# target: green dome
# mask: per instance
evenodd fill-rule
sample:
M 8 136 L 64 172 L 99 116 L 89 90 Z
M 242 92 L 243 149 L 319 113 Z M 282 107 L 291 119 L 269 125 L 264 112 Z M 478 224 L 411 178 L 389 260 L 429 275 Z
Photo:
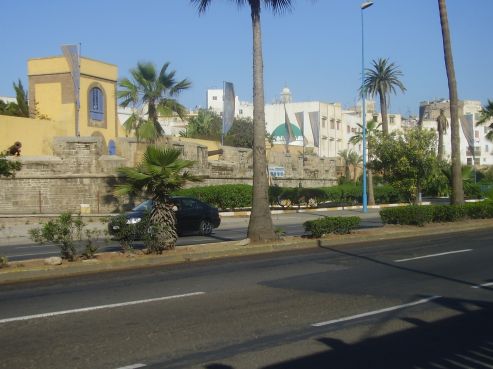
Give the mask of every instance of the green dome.
M 287 135 L 285 123 L 281 123 L 272 133 L 273 136 L 277 138 L 278 137 L 284 138 L 288 136 Z M 299 127 L 292 123 L 290 123 L 291 129 L 295 138 L 303 136 Z

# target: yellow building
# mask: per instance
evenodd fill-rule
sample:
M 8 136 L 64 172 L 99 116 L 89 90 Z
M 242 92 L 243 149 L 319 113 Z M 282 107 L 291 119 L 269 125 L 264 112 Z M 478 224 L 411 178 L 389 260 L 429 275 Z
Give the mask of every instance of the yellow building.
M 79 95 L 80 107 L 77 115 L 75 89 L 69 65 L 64 56 L 37 58 L 28 60 L 29 98 L 30 113 L 32 118 L 44 116 L 50 120 L 23 118 L 14 118 L 0 115 L 0 150 L 4 150 L 18 140 L 22 143 L 22 155 L 52 155 L 51 144 L 53 137 L 60 136 L 95 136 L 102 137 L 105 147 L 111 145 L 110 140 L 126 135 L 118 122 L 117 111 L 116 89 L 118 76 L 118 68 L 114 65 L 86 58 L 80 58 L 80 72 Z

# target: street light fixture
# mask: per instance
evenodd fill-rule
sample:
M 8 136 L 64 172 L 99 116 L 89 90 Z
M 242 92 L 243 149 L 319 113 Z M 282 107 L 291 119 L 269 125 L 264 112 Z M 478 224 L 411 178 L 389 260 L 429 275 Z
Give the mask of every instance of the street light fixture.
M 362 106 L 362 124 L 363 130 L 362 134 L 363 148 L 363 192 L 362 196 L 363 208 L 363 212 L 366 213 L 368 212 L 367 187 L 367 175 L 366 142 L 366 106 L 364 86 L 365 67 L 364 48 L 364 20 L 363 11 L 368 8 L 374 4 L 372 1 L 368 1 L 361 4 L 361 19 L 362 41 L 362 63 L 361 84 Z

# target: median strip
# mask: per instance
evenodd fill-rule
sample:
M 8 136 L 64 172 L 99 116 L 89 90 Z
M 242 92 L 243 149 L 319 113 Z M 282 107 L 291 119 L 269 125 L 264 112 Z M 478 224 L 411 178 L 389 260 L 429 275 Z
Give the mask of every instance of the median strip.
M 313 324 L 310 326 L 316 327 L 320 327 L 334 324 L 348 321 L 357 319 L 371 316 L 383 313 L 402 309 L 426 303 L 439 298 L 442 296 L 432 296 L 432 297 L 405 304 L 395 306 L 373 311 L 359 314 L 351 316 L 341 318 L 327 321 Z
M 451 254 L 460 253 L 466 252 L 473 251 L 473 249 L 465 249 L 463 250 L 452 251 L 446 252 L 426 255 L 417 257 L 409 258 L 404 259 L 394 260 L 394 262 L 402 262 L 420 259 L 447 255 Z
M 192 293 L 182 294 L 149 299 L 139 300 L 120 303 L 104 305 L 83 308 L 54 312 L 39 314 L 17 317 L 2 319 L 0 319 L 0 324 L 18 321 L 29 320 L 50 317 L 54 316 L 86 312 L 104 309 L 108 309 L 141 304 L 161 301 L 174 299 L 195 296 L 205 294 L 205 292 L 194 292 Z

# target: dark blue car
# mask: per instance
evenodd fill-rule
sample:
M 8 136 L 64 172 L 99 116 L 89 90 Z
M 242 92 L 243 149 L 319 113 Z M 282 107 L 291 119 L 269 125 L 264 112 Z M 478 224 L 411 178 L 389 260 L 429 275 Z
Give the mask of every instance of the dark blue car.
M 179 235 L 197 232 L 203 235 L 210 235 L 215 227 L 219 227 L 221 221 L 218 209 L 207 204 L 201 201 L 190 197 L 174 196 L 170 198 L 176 207 L 177 230 Z M 145 214 L 151 211 L 152 207 L 152 200 L 146 200 L 125 214 L 127 220 L 127 224 L 135 224 L 141 221 Z M 110 235 L 115 235 L 118 227 L 110 222 L 108 228 Z

